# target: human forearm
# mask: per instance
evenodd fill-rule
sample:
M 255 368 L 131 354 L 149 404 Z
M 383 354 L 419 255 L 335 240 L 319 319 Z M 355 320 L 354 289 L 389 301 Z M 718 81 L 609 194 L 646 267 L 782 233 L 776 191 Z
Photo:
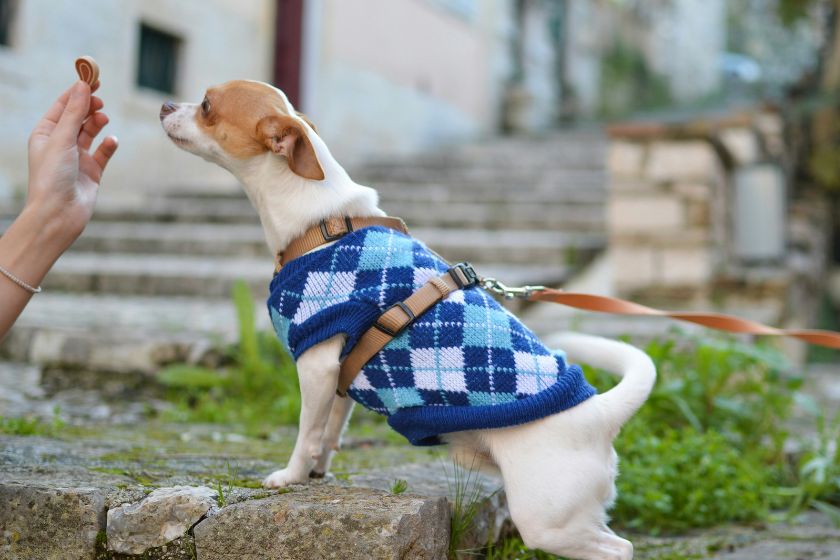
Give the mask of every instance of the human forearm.
M 28 205 L 0 239 L 0 266 L 31 286 L 36 287 L 40 285 L 52 265 L 75 238 L 76 234 L 63 228 L 59 220 L 51 211 L 36 205 Z M 0 273 L 0 339 L 5 335 L 31 297 L 31 293 Z

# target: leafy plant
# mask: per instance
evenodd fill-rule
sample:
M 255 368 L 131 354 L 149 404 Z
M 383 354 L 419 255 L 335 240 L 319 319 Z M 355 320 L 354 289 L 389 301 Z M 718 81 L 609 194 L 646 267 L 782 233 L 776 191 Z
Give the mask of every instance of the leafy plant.
M 390 490 L 392 494 L 397 495 L 404 493 L 408 488 L 408 482 L 403 479 L 396 479 L 392 485 Z
M 60 415 L 60 407 L 56 406 L 53 410 L 53 417 L 48 421 L 33 416 L 13 417 L 6 417 L 0 416 L 0 433 L 11 435 L 26 436 L 55 436 L 64 428 L 65 424 Z
M 795 479 L 786 479 L 786 459 L 783 446 L 788 437 L 786 422 L 792 411 L 801 379 L 785 374 L 786 364 L 782 356 L 767 347 L 746 345 L 727 338 L 673 339 L 651 342 L 645 349 L 657 365 L 658 379 L 650 398 L 635 417 L 624 427 L 615 444 L 622 461 L 617 483 L 619 494 L 613 517 L 619 525 L 650 533 L 670 532 L 734 521 L 748 521 L 765 517 L 772 507 L 779 506 L 780 486 L 797 483 Z M 587 376 L 603 391 L 615 383 L 613 377 L 598 373 Z
M 254 304 L 248 286 L 240 281 L 233 287 L 233 299 L 237 313 L 239 329 L 239 339 L 237 344 L 227 349 L 228 365 L 220 371 L 198 366 L 179 364 L 164 368 L 158 375 L 159 381 L 170 388 L 169 397 L 177 404 L 171 415 L 174 420 L 241 424 L 247 433 L 263 436 L 274 424 L 295 424 L 300 414 L 300 395 L 294 363 L 273 333 L 261 332 L 256 329 Z

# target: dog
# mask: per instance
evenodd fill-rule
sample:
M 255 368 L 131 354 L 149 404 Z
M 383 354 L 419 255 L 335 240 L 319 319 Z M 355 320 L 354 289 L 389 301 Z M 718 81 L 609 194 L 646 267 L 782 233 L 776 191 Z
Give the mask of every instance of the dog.
M 483 429 L 468 429 L 440 434 L 455 461 L 469 468 L 477 467 L 501 475 L 513 521 L 527 546 L 571 558 L 625 560 L 633 557 L 633 545 L 610 530 L 606 510 L 614 502 L 618 458 L 611 444 L 622 426 L 638 409 L 651 392 L 657 372 L 648 355 L 625 343 L 579 334 L 561 334 L 549 340 L 553 346 L 563 348 L 569 357 L 622 376 L 618 385 L 603 394 L 587 394 L 573 406 L 523 423 Z M 178 147 L 228 170 L 239 180 L 260 218 L 271 253 L 280 255 L 292 241 L 323 220 L 339 216 L 383 217 L 375 189 L 355 183 L 333 156 L 309 119 L 295 110 L 282 90 L 260 82 L 237 80 L 209 88 L 201 103 L 164 103 L 159 116 L 165 132 Z M 301 388 L 302 408 L 296 444 L 286 467 L 265 477 L 264 486 L 276 489 L 326 474 L 352 411 L 353 399 L 336 397 L 339 373 L 348 345 L 348 334 L 333 329 L 324 340 L 313 342 L 296 359 Z M 480 287 L 460 291 L 462 297 L 485 297 Z M 328 251 L 343 239 L 310 251 L 305 257 Z M 557 360 L 562 375 L 566 357 L 561 352 Z M 444 303 L 456 304 L 454 292 Z

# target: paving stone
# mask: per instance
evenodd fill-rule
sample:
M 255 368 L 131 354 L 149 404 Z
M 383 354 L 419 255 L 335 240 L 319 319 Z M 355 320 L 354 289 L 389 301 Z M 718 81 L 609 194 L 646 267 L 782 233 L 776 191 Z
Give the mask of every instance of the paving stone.
M 412 464 L 390 467 L 351 476 L 350 481 L 353 485 L 369 487 L 389 491 L 397 480 L 404 480 L 407 484 L 406 493 L 424 496 L 437 496 L 446 497 L 454 515 L 458 515 L 455 509 L 459 499 L 458 495 L 474 497 L 478 504 L 471 526 L 458 544 L 458 549 L 467 550 L 482 548 L 489 542 L 495 542 L 512 526 L 501 479 L 481 473 L 459 469 L 457 473 L 453 465 L 442 462 L 438 464 Z
M 160 547 L 182 536 L 203 517 L 217 506 L 217 492 L 204 486 L 178 486 L 166 488 L 158 488 L 138 503 L 123 505 L 107 510 L 107 546 L 108 550 L 126 554 L 141 554 L 152 548 Z
M 303 492 L 293 491 L 271 497 L 243 502 L 224 508 L 215 515 L 200 522 L 194 529 L 197 556 L 203 560 L 225 560 L 283 558 L 291 560 L 330 559 L 400 559 L 404 558 L 438 560 L 446 556 L 449 532 L 449 511 L 445 498 L 423 498 L 412 495 L 394 495 L 369 489 L 314 486 Z

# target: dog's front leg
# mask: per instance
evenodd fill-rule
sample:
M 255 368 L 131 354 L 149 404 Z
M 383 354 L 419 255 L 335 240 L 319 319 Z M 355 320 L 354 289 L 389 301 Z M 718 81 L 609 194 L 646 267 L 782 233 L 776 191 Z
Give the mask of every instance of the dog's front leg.
M 341 448 L 342 435 L 346 427 L 353 409 L 354 401 L 348 397 L 343 398 L 335 398 L 332 407 L 322 442 L 322 453 L 320 458 L 314 468 L 312 476 L 316 478 L 323 478 L 329 470 L 333 456 Z
M 344 343 L 344 335 L 338 335 L 307 350 L 297 361 L 297 365 L 301 394 L 301 412 L 299 424 L 299 431 L 295 446 L 286 468 L 274 472 L 263 481 L 264 487 L 277 488 L 307 481 L 310 473 L 320 458 L 322 451 L 322 441 L 335 394 L 340 366 L 339 361 L 340 353 Z

